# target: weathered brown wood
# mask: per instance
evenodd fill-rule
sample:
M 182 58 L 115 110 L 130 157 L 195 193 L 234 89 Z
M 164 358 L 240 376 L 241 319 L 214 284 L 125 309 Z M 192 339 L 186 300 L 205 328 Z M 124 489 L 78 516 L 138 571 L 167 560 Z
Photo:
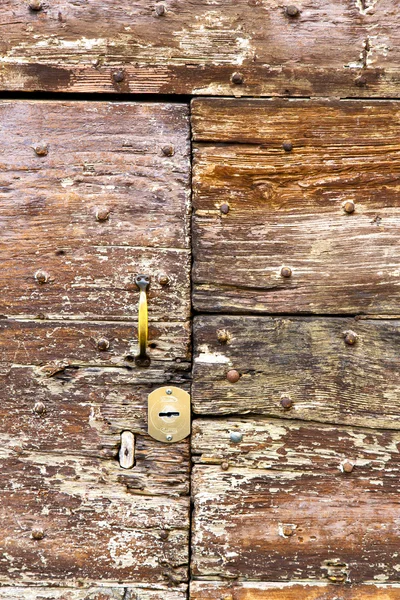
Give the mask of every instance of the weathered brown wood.
M 193 408 L 197 414 L 208 415 L 239 414 L 251 413 L 326 422 L 400 429 L 398 354 L 400 332 L 398 320 L 363 320 L 336 318 L 242 316 L 200 316 L 194 320 L 194 352 Z M 237 382 L 231 383 L 226 376 L 230 370 L 236 370 L 240 376 Z M 347 331 L 356 334 L 355 344 L 346 344 Z M 228 338 L 227 343 L 222 343 L 217 339 L 221 332 Z M 288 399 L 291 406 L 283 406 Z
M 131 381 L 162 381 L 173 373 L 190 369 L 190 322 L 149 323 L 149 343 L 148 352 L 151 362 L 149 368 L 145 369 L 136 366 L 134 359 L 138 352 L 137 322 L 111 322 L 101 321 L 95 322 L 71 321 L 0 319 L 1 344 L 0 349 L 0 364 L 29 365 L 41 366 L 44 371 L 52 368 L 46 366 L 55 361 L 66 361 L 70 367 L 96 366 L 101 367 L 123 367 L 128 370 Z
M 41 314 L 64 318 L 130 319 L 136 315 L 138 292 L 133 278 L 139 271 L 152 277 L 149 295 L 150 318 L 154 320 L 182 320 L 189 316 L 189 210 L 190 184 L 188 107 L 184 105 L 82 102 L 0 102 L 0 117 L 3 123 L 1 207 L 1 227 L 3 268 L 0 283 L 3 291 L 0 312 L 7 315 L 25 315 L 31 317 Z M 35 148 L 42 142 L 48 146 L 37 155 Z M 167 285 L 159 283 L 162 276 L 167 276 Z
M 396 585 L 369 584 L 365 585 L 345 586 L 338 587 L 323 583 L 262 583 L 252 582 L 236 583 L 204 582 L 192 581 L 190 588 L 190 600 L 214 600 L 218 598 L 226 600 L 338 600 L 338 597 L 342 600 L 398 600 L 400 596 L 400 587 Z
M 136 584 L 144 582 L 150 583 L 185 582 L 187 575 L 188 515 L 189 498 L 132 496 L 123 482 L 119 482 L 116 470 L 112 471 L 107 464 L 64 454 L 27 453 L 18 457 L 12 451 L 8 457 L 2 447 L 3 463 L 1 473 L 2 500 L 0 511 L 2 556 L 0 560 L 0 582 L 55 584 L 77 585 L 81 582 L 88 584 L 95 582 Z
M 168 381 L 189 389 L 190 351 L 190 231 L 190 157 L 188 107 L 183 105 L 87 102 L 0 102 L 0 117 L 4 125 L 1 158 L 0 212 L 2 253 L 0 343 L 0 596 L 6 585 L 88 587 L 98 585 L 135 587 L 118 590 L 56 593 L 51 590 L 38 598 L 118 600 L 167 598 L 177 600 L 185 596 L 188 572 L 189 538 L 189 481 L 190 459 L 188 438 L 172 446 L 152 440 L 147 434 L 147 395 Z M 133 280 L 138 271 L 149 275 L 149 366 L 137 366 L 137 309 L 139 292 Z M 124 433 L 135 441 L 135 456 L 128 469 L 121 467 L 119 456 Z M 36 599 L 35 591 L 26 591 L 27 598 Z
M 295 2 L 299 12 L 295 17 L 288 16 L 284 5 L 276 0 L 266 3 L 260 0 L 220 0 L 212 5 L 200 0 L 188 3 L 182 0 L 151 3 L 141 0 L 133 5 L 126 0 L 117 0 L 111 7 L 97 0 L 89 6 L 60 0 L 47 4 L 43 2 L 40 11 L 29 10 L 28 3 L 15 4 L 13 0 L 3 2 L 1 21 L 2 35 L 1 87 L 10 90 L 40 90 L 85 92 L 184 93 L 222 95 L 277 95 L 399 96 L 399 75 L 398 62 L 399 15 L 392 0 L 353 2 L 349 0 L 327 3 L 317 0 Z
M 394 102 L 238 100 L 198 99 L 193 102 L 193 126 L 195 139 L 194 184 L 194 238 L 193 303 L 198 311 L 227 312 L 318 313 L 322 314 L 357 313 L 398 314 L 399 293 L 400 249 L 397 234 L 400 222 L 400 201 L 397 172 L 400 165 L 400 156 L 396 141 L 400 135 L 399 106 Z M 287 143 L 294 145 L 292 151 L 285 151 L 282 146 Z M 285 277 L 282 273 L 283 267 L 289 268 Z
M 192 491 L 194 499 L 192 550 L 192 571 L 196 577 L 214 577 L 254 579 L 268 581 L 303 580 L 328 580 L 339 583 L 394 582 L 399 581 L 397 552 L 399 531 L 397 506 L 400 438 L 399 433 L 386 430 L 356 429 L 305 423 L 299 424 L 277 420 L 203 420 L 195 422 L 193 448 L 200 462 L 194 467 Z M 242 441 L 234 443 L 230 437 L 232 432 L 244 434 Z
M 3 600 L 36 600 L 185 600 L 186 596 L 185 585 L 180 585 L 180 591 L 172 590 L 167 588 L 161 589 L 151 589 L 128 587 L 118 587 L 110 588 L 104 587 L 80 589 L 62 588 L 55 588 L 11 587 L 0 587 L 0 598 Z

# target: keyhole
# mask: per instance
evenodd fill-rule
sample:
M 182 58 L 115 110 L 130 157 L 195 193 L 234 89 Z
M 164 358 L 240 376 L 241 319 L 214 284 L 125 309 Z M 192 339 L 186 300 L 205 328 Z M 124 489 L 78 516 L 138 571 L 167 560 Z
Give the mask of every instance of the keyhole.
M 169 418 L 174 417 L 179 417 L 180 415 L 180 413 L 178 412 L 174 412 L 171 411 L 167 412 L 161 412 L 159 413 L 159 417 L 165 417 Z

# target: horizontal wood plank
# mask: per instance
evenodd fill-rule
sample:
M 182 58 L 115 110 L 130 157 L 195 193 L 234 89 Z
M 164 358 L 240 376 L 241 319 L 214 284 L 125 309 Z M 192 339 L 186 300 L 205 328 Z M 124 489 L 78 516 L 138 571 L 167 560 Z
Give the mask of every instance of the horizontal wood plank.
M 193 303 L 197 311 L 248 313 L 397 314 L 400 295 L 400 250 L 397 233 L 400 222 L 400 200 L 396 170 L 400 163 L 400 155 L 395 141 L 400 134 L 398 104 L 339 101 L 281 101 L 199 99 L 193 102 L 194 148 L 194 233 Z
M 0 154 L 2 166 L 0 204 L 3 269 L 0 284 L 3 290 L 0 312 L 9 316 L 51 315 L 62 318 L 127 319 L 136 316 L 138 292 L 134 280 L 136 274 L 143 272 L 151 277 L 151 288 L 149 294 L 150 320 L 183 320 L 189 316 L 189 273 L 190 261 L 189 238 L 190 161 L 188 107 L 184 105 L 132 103 L 4 101 L 0 103 L 0 118 L 4 123 L 3 134 L 4 142 Z
M 178 583 L 186 581 L 187 575 L 189 498 L 131 495 L 123 482 L 118 481 L 117 473 L 105 463 L 76 456 L 33 453 L 7 457 L 2 443 L 1 495 L 0 518 L 1 528 L 0 541 L 3 552 L 0 561 L 0 582 L 4 584 L 38 583 L 52 585 L 102 582 L 107 583 Z
M 200 316 L 194 320 L 194 350 L 193 410 L 200 415 L 253 414 L 270 415 L 286 418 L 400 429 L 398 356 L 399 324 L 397 320 L 358 320 L 347 318 L 277 317 L 255 316 Z M 229 382 L 228 372 L 237 371 L 237 381 Z M 355 344 L 345 343 L 348 331 Z M 221 334 L 226 342 L 221 344 Z
M 140 0 L 133 5 L 126 0 L 119 0 L 110 7 L 96 0 L 90 6 L 56 0 L 50 4 L 40 3 L 37 11 L 30 10 L 25 2 L 16 6 L 14 0 L 5 0 L 0 21 L 3 33 L 0 49 L 3 55 L 0 74 L 1 88 L 9 90 L 44 90 L 70 92 L 161 93 L 228 95 L 309 95 L 374 96 L 399 96 L 398 42 L 399 38 L 399 15 L 391 0 L 370 1 L 358 3 L 344 0 L 327 4 L 319 0 L 297 0 L 295 16 L 288 15 L 283 4 L 276 0 L 266 3 L 261 0 L 219 1 L 211 5 L 199 0 L 188 3 L 179 0 L 148 3 Z
M 190 588 L 190 600 L 214 600 L 218 597 L 227 600 L 338 600 L 338 597 L 342 600 L 398 600 L 400 596 L 400 587 L 396 585 L 372 584 L 348 586 L 337 586 L 324 583 L 282 583 L 252 582 L 232 583 L 192 581 Z
M 186 591 L 186 585 L 182 584 L 179 591 L 166 588 L 160 589 L 151 589 L 131 587 L 122 587 L 122 586 L 110 588 L 104 587 L 94 587 L 82 589 L 61 588 L 27 587 L 14 586 L 12 587 L 0 587 L 0 596 L 1 600 L 35 600 L 185 600 L 187 596 Z
M 386 430 L 358 429 L 304 423 L 299 424 L 277 420 L 226 419 L 217 421 L 199 420 L 194 423 L 193 449 L 199 463 L 194 467 L 192 487 L 194 500 L 192 551 L 192 569 L 195 577 L 263 580 L 268 581 L 311 580 L 327 580 L 338 583 L 398 582 L 397 548 L 399 532 L 397 508 L 400 434 Z M 240 441 L 232 441 L 232 433 L 244 435 Z

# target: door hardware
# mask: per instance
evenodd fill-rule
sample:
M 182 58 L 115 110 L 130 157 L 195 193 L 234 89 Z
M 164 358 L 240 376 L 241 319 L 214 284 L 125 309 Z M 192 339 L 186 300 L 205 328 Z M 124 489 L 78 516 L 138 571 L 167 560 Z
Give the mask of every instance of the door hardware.
M 138 340 L 139 352 L 135 359 L 137 366 L 149 366 L 150 362 L 150 359 L 147 353 L 148 335 L 148 317 L 147 294 L 148 287 L 150 283 L 150 279 L 147 275 L 139 274 L 135 277 L 135 282 L 140 291 L 138 309 Z
M 148 432 L 150 436 L 157 440 L 168 443 L 172 443 L 182 440 L 190 434 L 190 395 L 183 389 L 173 386 L 159 387 L 148 395 Z

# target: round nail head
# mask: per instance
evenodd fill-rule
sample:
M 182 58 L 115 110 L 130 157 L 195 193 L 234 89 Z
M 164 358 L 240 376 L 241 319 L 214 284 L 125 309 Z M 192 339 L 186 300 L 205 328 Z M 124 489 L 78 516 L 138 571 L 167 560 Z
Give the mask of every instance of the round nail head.
M 41 1 L 39 0 L 31 0 L 29 3 L 29 9 L 36 12 L 41 10 L 43 6 Z
M 48 144 L 44 142 L 40 142 L 35 145 L 34 150 L 37 156 L 46 156 L 48 153 Z
M 344 211 L 349 214 L 354 213 L 355 209 L 355 205 L 353 201 L 346 201 L 343 206 Z
M 351 462 L 347 460 L 343 462 L 342 465 L 343 472 L 347 473 L 351 473 L 352 472 L 354 468 L 354 464 Z
M 110 347 L 110 343 L 108 339 L 104 338 L 100 338 L 97 343 L 98 350 L 102 351 L 106 351 Z
M 113 73 L 113 79 L 116 83 L 120 83 L 124 80 L 125 76 L 124 72 L 123 70 L 119 70 Z
M 228 331 L 224 330 L 218 330 L 217 333 L 217 338 L 219 343 L 222 344 L 227 344 L 230 338 Z
M 39 270 L 35 273 L 35 277 L 36 281 L 40 284 L 43 284 L 47 283 L 49 279 L 49 275 L 45 271 Z
M 228 204 L 227 203 L 223 203 L 220 207 L 220 212 L 225 215 L 229 213 L 230 208 Z
M 167 435 L 166 436 L 166 440 L 170 442 L 173 440 L 173 436 L 169 434 Z
M 231 432 L 230 434 L 230 438 L 231 442 L 235 443 L 239 443 L 241 442 L 243 438 L 243 434 L 240 432 Z
M 293 406 L 293 402 L 291 398 L 287 396 L 285 396 L 281 398 L 280 403 L 283 409 L 288 410 Z
M 236 72 L 232 74 L 231 78 L 231 82 L 236 85 L 239 85 L 243 83 L 244 79 L 243 75 L 241 73 L 237 72 Z
M 165 7 L 163 4 L 159 4 L 155 6 L 155 14 L 160 17 L 161 16 L 165 15 Z
M 347 345 L 355 345 L 357 341 L 358 337 L 356 333 L 352 331 L 346 331 L 344 335 L 344 340 Z
M 34 528 L 31 533 L 33 539 L 36 540 L 42 540 L 44 537 L 44 533 L 43 529 L 38 528 Z
M 102 222 L 108 221 L 110 213 L 109 209 L 108 209 L 104 207 L 101 207 L 96 210 L 96 217 L 97 221 Z
M 281 276 L 285 278 L 290 278 L 292 274 L 292 271 L 290 267 L 282 267 L 281 272 Z
M 295 17 L 299 16 L 300 11 L 299 10 L 296 6 L 292 5 L 290 5 L 286 7 L 286 14 L 290 17 Z
M 39 401 L 40 402 L 36 402 L 33 409 L 35 413 L 39 415 L 43 415 L 46 411 L 46 408 L 44 403 Z
M 293 144 L 290 142 L 284 142 L 282 145 L 283 150 L 286 152 L 291 152 L 293 149 Z
M 169 275 L 164 274 L 160 274 L 158 278 L 158 280 L 159 284 L 163 286 L 167 286 L 169 284 L 170 280 L 168 276 Z
M 226 376 L 227 380 L 231 383 L 235 383 L 239 381 L 240 377 L 240 375 L 238 371 L 233 369 L 231 370 L 229 370 Z
M 229 463 L 225 461 L 221 463 L 221 468 L 222 470 L 227 471 L 229 468 Z
M 167 144 L 162 147 L 162 152 L 165 156 L 169 156 L 169 157 L 174 155 L 175 149 L 174 151 L 174 146 L 172 145 Z

